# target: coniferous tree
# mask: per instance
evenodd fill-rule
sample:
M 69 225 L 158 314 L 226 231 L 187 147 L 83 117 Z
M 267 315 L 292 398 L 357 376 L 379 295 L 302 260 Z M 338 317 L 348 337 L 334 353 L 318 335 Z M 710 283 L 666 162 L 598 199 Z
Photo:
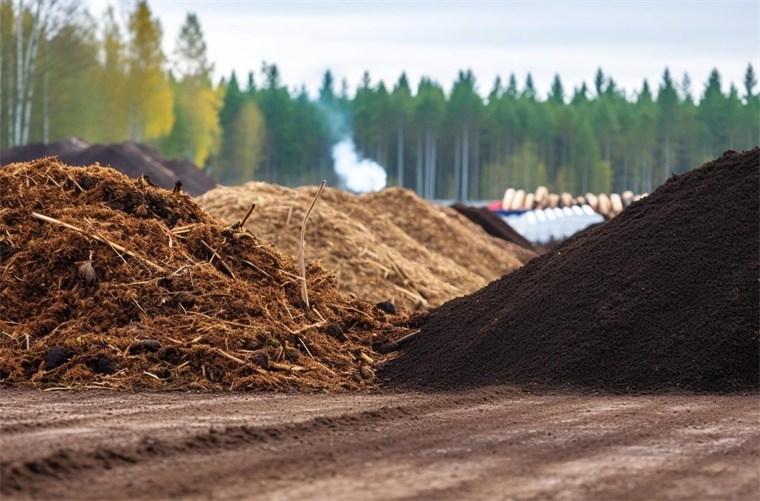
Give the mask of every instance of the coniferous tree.
M 661 139 L 661 153 L 658 157 L 662 166 L 662 176 L 659 181 L 664 183 L 673 171 L 673 150 L 672 146 L 673 136 L 676 125 L 678 101 L 678 97 L 669 69 L 666 68 L 663 75 L 661 84 L 658 91 L 657 102 L 659 109 L 659 131 Z
M 240 80 L 234 73 L 214 86 L 198 17 L 188 15 L 177 43 L 171 72 L 161 48 L 161 28 L 144 1 L 135 2 L 127 24 L 121 27 L 110 9 L 98 24 L 81 9 L 52 28 L 36 16 L 35 3 L 0 0 L 0 146 L 4 148 L 21 141 L 52 141 L 75 134 L 90 142 L 112 142 L 130 138 L 158 145 L 165 155 L 186 157 L 208 166 L 223 183 L 239 183 L 255 177 L 287 184 L 314 183 L 333 175 L 331 150 L 335 142 L 353 135 L 359 154 L 385 165 L 392 183 L 413 187 L 424 197 L 498 198 L 508 185 L 532 190 L 538 182 L 558 191 L 651 191 L 671 174 L 684 172 L 730 149 L 748 149 L 760 143 L 760 106 L 755 69 L 749 64 L 741 82 L 723 82 L 716 69 L 697 93 L 687 75 L 678 86 L 666 68 L 655 92 L 646 81 L 638 92 L 627 92 L 599 67 L 590 86 L 583 83 L 570 92 L 556 74 L 545 97 L 539 95 L 529 73 L 519 89 L 516 75 L 496 80 L 486 96 L 478 92 L 474 73 L 461 70 L 448 96 L 438 83 L 426 77 L 413 87 L 403 73 L 391 88 L 365 74 L 354 93 L 349 92 L 345 77 L 337 87 L 335 74 L 326 70 L 318 99 L 312 99 L 303 87 L 290 91 L 282 82 L 277 66 L 264 63 L 260 79 L 252 72 Z
M 713 69 L 708 78 L 703 95 L 700 101 L 698 109 L 698 116 L 702 125 L 700 138 L 703 143 L 703 150 L 702 155 L 705 160 L 712 158 L 727 148 L 726 96 L 722 93 L 720 75 L 717 69 Z
M 478 180 L 480 175 L 479 163 L 480 147 L 480 117 L 483 104 L 481 99 L 477 93 L 475 78 L 471 70 L 459 72 L 458 79 L 454 82 L 449 103 L 449 113 L 455 127 L 455 142 L 458 146 L 458 150 L 455 154 L 454 177 L 456 199 L 468 199 L 472 197 L 477 198 L 478 181 L 472 184 L 471 180 Z M 471 190 L 474 185 L 475 190 Z
M 395 181 L 398 186 L 404 186 L 405 176 L 405 159 L 406 151 L 405 149 L 408 124 L 411 115 L 412 99 L 411 90 L 405 73 L 402 73 L 392 92 L 391 97 L 396 133 L 396 158 Z
M 760 144 L 760 96 L 753 91 L 758 82 L 753 67 L 749 64 L 745 73 L 743 85 L 744 89 L 744 112 L 742 121 L 745 131 L 744 144 L 743 149 L 749 149 L 754 145 Z
M 654 101 L 648 82 L 644 80 L 641 91 L 636 102 L 636 108 L 634 116 L 637 132 L 636 136 L 637 162 L 636 177 L 633 181 L 639 192 L 651 192 L 655 185 L 654 172 L 656 134 L 656 125 L 658 121 L 658 110 Z

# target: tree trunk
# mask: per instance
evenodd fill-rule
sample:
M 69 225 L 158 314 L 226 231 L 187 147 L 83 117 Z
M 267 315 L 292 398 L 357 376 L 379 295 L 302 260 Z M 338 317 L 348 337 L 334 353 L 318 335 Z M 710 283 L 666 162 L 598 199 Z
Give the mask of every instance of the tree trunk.
M 389 164 L 388 159 L 389 161 L 389 154 L 388 156 L 389 150 L 389 141 L 387 136 L 383 136 L 382 152 L 382 156 L 383 162 L 380 164 L 384 167 L 388 166 Z
M 24 53 L 23 44 L 23 5 L 22 0 L 18 1 L 16 44 L 17 57 L 16 92 L 16 99 L 14 117 L 14 130 L 13 141 L 11 147 L 19 144 L 21 131 L 22 107 L 24 89 L 23 72 L 23 57 Z
M 431 147 L 431 174 L 429 187 L 430 195 L 430 199 L 435 199 L 436 195 L 436 190 L 437 164 L 437 132 L 434 131 L 432 134 Z
M 458 129 L 455 133 L 454 160 L 454 188 L 453 197 L 455 200 L 459 200 L 459 189 L 461 181 L 461 137 Z
M 606 162 L 610 162 L 610 134 L 608 131 L 605 135 L 605 160 Z
M 424 197 L 423 186 L 423 146 L 422 133 L 419 133 L 418 136 L 417 153 L 416 176 L 416 192 L 420 197 Z
M 474 170 L 473 177 L 473 200 L 480 200 L 480 131 L 479 127 L 476 127 L 475 132 L 474 153 L 473 166 Z
M 43 121 L 43 143 L 49 143 L 49 123 L 50 119 L 49 112 L 49 74 L 46 69 L 43 76 Z
M 425 133 L 425 187 L 424 198 L 428 200 L 432 198 L 430 187 L 431 187 L 431 180 L 433 173 L 431 149 L 431 137 L 430 126 L 426 124 Z
M 22 111 L 23 109 L 23 121 L 21 135 L 21 144 L 25 144 L 28 142 L 31 117 L 31 111 L 34 88 L 34 76 L 36 65 L 40 34 L 41 12 L 43 0 L 38 0 L 35 13 L 32 22 L 32 27 L 24 56 L 23 69 L 24 74 L 23 79 L 25 87 L 23 94 Z M 21 8 L 19 14 L 21 17 Z
M 462 151 L 462 175 L 461 198 L 463 200 L 467 200 L 469 196 L 469 144 L 469 125 L 466 121 L 463 128 Z
M 404 123 L 403 118 L 399 118 L 398 122 L 397 131 L 397 184 L 400 188 L 404 186 L 404 181 L 403 177 L 404 171 L 404 167 L 403 163 L 404 157 Z
M 670 137 L 671 135 L 670 128 L 666 126 L 665 135 L 665 139 L 664 152 L 665 156 L 664 163 L 664 175 L 663 182 L 667 180 L 670 175 L 672 171 L 671 160 L 671 152 Z
M 29 135 L 31 120 L 31 113 L 34 90 L 34 77 L 36 66 L 38 46 L 36 30 L 33 30 L 32 37 L 30 41 L 30 46 L 27 50 L 27 57 L 25 81 L 26 81 L 26 90 L 23 107 L 24 107 L 24 117 L 22 139 L 21 144 L 27 144 L 29 139 Z
M 589 186 L 589 166 L 587 161 L 583 163 L 583 179 L 581 192 L 586 193 L 590 191 Z
M 15 117 L 13 113 L 13 90 L 10 84 L 12 80 L 12 75 L 8 75 L 9 87 L 9 91 L 6 95 L 7 104 L 6 107 L 8 113 L 7 122 L 7 143 L 8 149 L 14 145 L 14 130 Z M 12 71 L 12 64 L 9 64 L 9 66 Z

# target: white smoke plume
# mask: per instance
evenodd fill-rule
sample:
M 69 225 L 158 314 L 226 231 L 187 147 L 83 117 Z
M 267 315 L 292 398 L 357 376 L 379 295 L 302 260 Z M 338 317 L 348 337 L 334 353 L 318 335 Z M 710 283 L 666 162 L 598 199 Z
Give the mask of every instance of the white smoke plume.
M 387 172 L 382 166 L 372 160 L 359 158 L 352 139 L 346 138 L 334 145 L 332 149 L 332 155 L 334 163 L 334 170 L 347 190 L 357 193 L 363 193 L 382 190 L 387 184 Z

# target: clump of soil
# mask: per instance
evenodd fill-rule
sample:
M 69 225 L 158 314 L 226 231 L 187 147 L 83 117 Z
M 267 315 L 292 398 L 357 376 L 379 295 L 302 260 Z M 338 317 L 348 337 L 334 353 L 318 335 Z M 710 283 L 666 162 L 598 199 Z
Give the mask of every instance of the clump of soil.
M 79 138 L 72 138 L 48 144 L 35 144 L 16 147 L 0 153 L 0 165 L 37 160 L 49 156 L 58 156 L 64 164 L 75 166 L 88 166 L 98 163 L 105 166 L 109 166 L 130 177 L 137 178 L 145 174 L 155 186 L 172 189 L 178 180 L 182 182 L 182 190 L 193 196 L 197 196 L 215 187 L 217 183 L 214 179 L 208 176 L 199 168 L 190 162 L 183 160 L 173 160 L 164 158 L 158 151 L 146 145 L 129 141 L 121 143 L 98 145 L 90 145 Z
M 132 180 L 108 167 L 68 167 L 49 157 L 36 162 L 12 164 L 0 170 L 0 329 L 0 382 L 31 382 L 41 385 L 103 385 L 117 387 L 247 389 L 351 389 L 372 385 L 375 363 L 383 358 L 374 349 L 407 333 L 404 312 L 395 314 L 339 293 L 332 274 L 312 262 L 306 272 L 309 308 L 301 298 L 301 281 L 296 263 L 246 230 L 221 224 L 203 211 L 189 196 L 152 187 L 142 179 Z
M 419 335 L 409 341 L 399 357 L 389 362 L 383 376 L 396 385 L 421 388 L 456 388 L 508 383 L 589 387 L 619 391 L 650 391 L 662 389 L 687 389 L 701 391 L 758 390 L 760 359 L 758 236 L 760 148 L 742 153 L 728 152 L 719 159 L 681 176 L 674 176 L 650 196 L 630 205 L 616 218 L 602 226 L 588 230 L 474 294 L 450 302 L 430 313 Z
M 388 300 L 414 311 L 423 311 L 455 297 L 469 293 L 522 265 L 508 249 L 484 233 L 463 224 L 456 214 L 441 211 L 407 192 L 398 191 L 400 198 L 393 194 L 359 197 L 339 190 L 326 188 L 312 213 L 306 232 L 306 255 L 317 260 L 324 268 L 334 271 L 341 290 L 355 297 L 374 303 Z M 314 188 L 292 189 L 260 182 L 251 182 L 239 187 L 218 188 L 199 198 L 199 203 L 213 216 L 231 223 L 254 202 L 257 208 L 245 226 L 264 240 L 271 241 L 281 250 L 292 255 L 296 253 L 301 224 L 305 211 L 314 195 Z M 448 249 L 467 239 L 473 239 L 466 244 L 470 256 L 458 249 Z M 475 250 L 482 251 L 486 257 L 479 260 L 471 258 Z

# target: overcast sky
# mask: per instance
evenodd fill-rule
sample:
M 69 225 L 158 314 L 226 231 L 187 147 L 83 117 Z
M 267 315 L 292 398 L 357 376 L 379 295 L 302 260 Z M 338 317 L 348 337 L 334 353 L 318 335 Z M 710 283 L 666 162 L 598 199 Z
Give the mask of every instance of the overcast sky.
M 366 69 L 376 84 L 382 78 L 390 88 L 404 70 L 415 88 L 421 76 L 431 76 L 448 90 L 460 69 L 471 68 L 478 80 L 480 94 L 487 94 L 498 74 L 505 80 L 514 71 L 521 87 L 527 73 L 531 72 L 539 92 L 546 93 L 555 74 L 559 72 L 568 94 L 584 80 L 590 85 L 599 66 L 629 92 L 640 89 L 644 77 L 655 87 L 667 65 L 679 83 L 685 71 L 691 76 L 695 93 L 699 96 L 711 68 L 719 69 L 726 90 L 731 80 L 740 88 L 748 62 L 760 67 L 760 4 L 757 0 L 735 1 L 542 1 L 520 2 L 503 1 L 329 2 L 265 2 L 245 0 L 149 0 L 149 6 L 162 23 L 166 53 L 171 54 L 179 29 L 188 11 L 197 13 L 208 45 L 210 59 L 216 63 L 216 78 L 236 70 L 241 81 L 249 70 L 255 70 L 258 80 L 262 60 L 278 65 L 284 82 L 293 89 L 304 84 L 314 96 L 325 70 L 330 68 L 338 81 L 346 77 L 352 89 L 358 82 Z M 84 0 L 97 17 L 112 0 Z

